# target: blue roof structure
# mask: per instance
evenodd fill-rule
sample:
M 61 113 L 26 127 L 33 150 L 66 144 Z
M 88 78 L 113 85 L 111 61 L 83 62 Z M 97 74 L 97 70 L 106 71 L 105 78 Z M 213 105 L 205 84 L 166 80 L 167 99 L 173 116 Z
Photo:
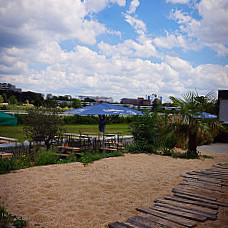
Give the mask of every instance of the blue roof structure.
M 94 105 L 88 106 L 81 108 L 76 109 L 67 111 L 63 113 L 71 114 L 82 115 L 142 115 L 144 114 L 140 111 L 124 107 L 121 106 L 108 103 L 99 103 Z

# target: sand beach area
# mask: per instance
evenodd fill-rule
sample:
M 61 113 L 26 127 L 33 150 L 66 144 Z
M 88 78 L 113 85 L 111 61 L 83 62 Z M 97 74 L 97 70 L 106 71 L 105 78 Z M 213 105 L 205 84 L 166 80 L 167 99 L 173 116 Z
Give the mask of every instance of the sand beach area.
M 29 221 L 28 227 L 55 227 L 102 228 L 115 221 L 123 221 L 134 215 L 139 214 L 134 208 L 141 207 L 149 207 L 153 205 L 154 200 L 168 195 L 172 195 L 171 191 L 173 187 L 180 183 L 182 179 L 180 175 L 193 170 L 200 170 L 209 168 L 214 164 L 228 162 L 228 154 L 206 154 L 213 155 L 215 159 L 177 159 L 158 155 L 136 154 L 124 154 L 126 156 L 103 159 L 95 162 L 84 167 L 81 163 L 75 163 L 34 167 L 7 174 L 0 175 L 0 199 L 10 213 L 20 216 Z M 228 227 L 227 209 L 223 208 L 219 209 L 218 220 L 203 223 L 198 227 Z M 224 197 L 228 196 L 226 193 Z

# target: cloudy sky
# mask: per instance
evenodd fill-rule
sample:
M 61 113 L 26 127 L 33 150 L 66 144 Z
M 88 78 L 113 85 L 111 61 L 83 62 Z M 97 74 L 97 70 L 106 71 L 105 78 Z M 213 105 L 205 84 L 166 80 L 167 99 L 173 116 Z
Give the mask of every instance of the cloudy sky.
M 29 90 L 44 93 L 51 93 L 57 95 L 69 94 L 73 96 L 86 95 L 111 96 L 116 101 L 123 97 L 134 98 L 156 93 L 166 99 L 171 95 L 179 97 L 187 91 L 196 89 L 201 94 L 205 94 L 213 90 L 228 89 L 228 0 L 64 0 L 0 0 L 0 81 L 14 84 L 25 91 Z

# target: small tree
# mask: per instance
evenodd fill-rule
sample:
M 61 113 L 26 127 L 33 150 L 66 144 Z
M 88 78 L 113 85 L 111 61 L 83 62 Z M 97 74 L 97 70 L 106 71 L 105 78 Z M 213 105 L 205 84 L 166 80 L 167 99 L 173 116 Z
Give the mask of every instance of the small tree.
M 26 134 L 27 137 L 31 139 L 35 142 L 44 142 L 47 150 L 50 148 L 51 144 L 52 141 L 55 140 L 56 136 L 58 136 L 62 135 L 63 131 L 62 124 L 62 119 L 57 110 L 55 109 L 29 109 L 28 112 L 27 118 L 25 119 L 24 130 Z
M 197 92 L 189 92 L 183 95 L 183 99 L 179 99 L 174 97 L 169 97 L 175 105 L 180 107 L 180 113 L 179 118 L 176 118 L 176 133 L 181 137 L 185 136 L 188 140 L 188 149 L 187 153 L 189 156 L 193 156 L 197 157 L 198 155 L 197 150 L 199 134 L 212 135 L 216 131 L 223 128 L 222 124 L 216 119 L 205 119 L 200 117 L 200 113 L 208 110 L 212 110 L 212 108 L 215 103 L 214 94 L 211 92 L 204 96 L 199 96 Z
M 16 105 L 18 103 L 17 99 L 13 94 L 8 100 L 9 104 Z
M 4 101 L 3 97 L 0 95 L 0 103 L 3 103 Z

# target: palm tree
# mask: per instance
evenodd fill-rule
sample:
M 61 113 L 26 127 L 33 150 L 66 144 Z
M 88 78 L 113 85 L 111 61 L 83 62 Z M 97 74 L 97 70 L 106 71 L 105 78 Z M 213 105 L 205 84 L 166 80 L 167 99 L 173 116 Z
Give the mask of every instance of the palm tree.
M 223 128 L 222 124 L 216 119 L 205 119 L 200 117 L 200 113 L 210 110 L 212 110 L 213 106 L 215 103 L 214 94 L 211 92 L 204 96 L 199 96 L 197 91 L 193 92 L 190 91 L 183 95 L 183 99 L 176 98 L 171 96 L 170 98 L 175 106 L 180 107 L 180 113 L 179 117 L 175 119 L 176 127 L 176 132 L 183 137 L 185 136 L 188 140 L 188 147 L 187 154 L 191 156 L 198 156 L 197 149 L 198 142 L 198 138 L 199 133 L 203 134 L 212 135 L 214 131 Z

